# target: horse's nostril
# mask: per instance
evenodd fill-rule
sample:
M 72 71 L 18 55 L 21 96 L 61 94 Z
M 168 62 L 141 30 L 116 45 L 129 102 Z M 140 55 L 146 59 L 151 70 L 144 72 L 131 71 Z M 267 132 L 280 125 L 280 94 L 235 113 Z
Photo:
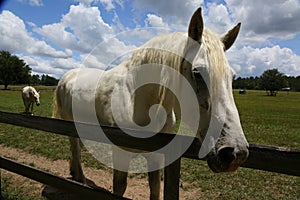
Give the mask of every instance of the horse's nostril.
M 236 156 L 239 160 L 244 161 L 247 159 L 249 154 L 249 150 L 247 149 L 239 151 L 236 153 Z
M 236 159 L 236 157 L 234 153 L 234 148 L 230 147 L 226 147 L 224 148 L 220 150 L 219 149 L 218 155 L 219 159 L 223 162 L 229 164 Z

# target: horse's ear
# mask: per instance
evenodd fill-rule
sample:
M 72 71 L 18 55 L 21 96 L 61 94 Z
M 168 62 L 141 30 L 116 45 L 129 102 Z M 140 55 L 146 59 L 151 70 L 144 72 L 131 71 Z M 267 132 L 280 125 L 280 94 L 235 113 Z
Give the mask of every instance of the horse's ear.
M 196 41 L 201 42 L 202 35 L 203 31 L 203 20 L 201 10 L 201 8 L 198 8 L 193 15 L 190 21 L 189 27 L 188 30 L 188 36 Z
M 221 39 L 224 45 L 224 51 L 228 50 L 233 44 L 235 41 L 237 37 L 240 30 L 241 24 L 242 23 L 238 23 L 237 25 L 226 33 L 222 37 Z

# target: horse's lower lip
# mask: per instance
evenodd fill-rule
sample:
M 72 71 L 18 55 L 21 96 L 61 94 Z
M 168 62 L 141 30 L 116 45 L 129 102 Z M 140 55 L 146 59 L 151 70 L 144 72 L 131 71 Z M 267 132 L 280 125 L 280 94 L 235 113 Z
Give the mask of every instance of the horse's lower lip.
M 219 160 L 217 156 L 215 155 L 210 154 L 207 159 L 207 162 L 209 167 L 213 172 L 217 173 L 221 172 L 225 172 L 226 170 L 223 168 L 228 168 L 228 166 L 223 166 L 223 165 Z
M 244 163 L 246 159 L 244 160 L 234 160 L 234 161 L 230 163 L 226 163 L 222 162 L 218 156 L 212 153 L 210 153 L 207 158 L 207 162 L 209 167 L 212 171 L 216 173 L 225 172 L 232 172 L 236 171 L 238 167 Z

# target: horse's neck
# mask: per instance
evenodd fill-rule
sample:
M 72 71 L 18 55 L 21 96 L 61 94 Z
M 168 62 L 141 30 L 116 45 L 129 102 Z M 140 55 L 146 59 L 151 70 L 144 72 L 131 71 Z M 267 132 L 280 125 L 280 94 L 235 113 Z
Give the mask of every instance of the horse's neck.
M 30 94 L 33 96 L 37 93 L 36 90 L 35 90 L 32 88 L 31 87 Z
M 142 84 L 142 87 L 136 88 L 139 81 L 139 77 L 142 81 L 147 77 L 142 78 L 141 74 L 135 73 L 134 67 L 141 67 L 139 66 L 135 66 L 129 61 L 125 61 L 118 66 L 110 70 L 105 72 L 103 76 L 103 81 L 99 82 L 100 92 L 104 94 L 105 93 L 110 95 L 112 105 L 108 109 L 114 109 L 118 112 L 113 113 L 115 114 L 114 119 L 118 118 L 121 122 L 117 125 L 122 126 L 126 126 L 131 123 L 135 123 L 141 126 L 145 126 L 150 122 L 149 113 L 150 108 L 154 105 L 159 105 L 163 106 L 168 114 L 173 110 L 173 106 L 174 98 L 169 90 L 154 84 Z M 159 118 L 157 110 L 154 110 L 154 118 Z M 155 78 L 149 72 L 143 75 L 148 76 Z M 106 87 L 103 87 L 103 82 L 106 82 Z M 113 125 L 116 122 L 109 122 Z M 115 106 L 112 102 L 116 102 Z
M 164 67 L 169 66 L 180 73 L 180 67 L 183 56 L 184 48 L 187 38 L 185 34 L 179 33 L 173 33 L 154 38 L 133 53 L 132 58 L 123 62 L 119 65 L 103 74 L 103 81 L 99 82 L 102 92 L 108 94 L 112 95 L 114 89 L 117 88 L 117 92 L 119 96 L 119 105 L 114 106 L 121 111 L 118 113 L 127 112 L 128 116 L 120 116 L 120 118 L 124 118 L 124 122 L 126 123 L 126 118 L 137 119 L 141 121 L 137 122 L 142 125 L 147 124 L 149 120 L 149 110 L 152 105 L 158 104 L 164 107 L 167 114 L 171 113 L 174 110 L 179 110 L 175 105 L 175 97 L 170 90 L 163 87 L 153 86 L 146 86 L 138 91 L 136 87 L 137 82 L 149 78 L 155 78 L 164 79 L 162 83 L 167 82 L 174 84 L 178 84 L 178 80 L 173 80 L 174 77 L 168 73 L 169 71 L 164 69 L 157 72 L 148 71 L 147 73 L 138 74 L 136 72 L 145 67 L 152 69 L 150 64 L 154 64 L 163 65 Z M 126 101 L 130 101 L 132 106 L 125 102 Z M 103 82 L 105 82 L 106 88 L 103 87 Z M 128 108 L 124 108 L 125 104 Z
M 34 96 L 32 95 L 34 94 L 32 88 L 30 86 L 27 91 L 30 96 Z

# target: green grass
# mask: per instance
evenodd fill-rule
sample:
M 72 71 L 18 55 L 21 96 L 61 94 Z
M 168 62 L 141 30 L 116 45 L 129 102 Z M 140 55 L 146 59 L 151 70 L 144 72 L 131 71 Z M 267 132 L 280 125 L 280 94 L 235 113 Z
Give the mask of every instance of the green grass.
M 296 177 L 250 169 L 240 168 L 236 173 L 222 174 L 215 174 L 211 172 L 205 162 L 187 159 L 183 159 L 182 164 L 181 177 L 182 181 L 189 183 L 188 185 L 183 184 L 183 189 L 188 190 L 191 188 L 199 188 L 203 195 L 200 199 L 296 199 L 300 197 L 300 177 Z M 266 96 L 265 91 L 247 91 L 247 95 L 238 95 L 238 91 L 234 91 L 235 100 L 240 113 L 241 120 L 244 131 L 249 142 L 277 146 L 282 146 L 300 149 L 300 93 L 290 92 L 291 93 L 281 92 L 275 97 Z M 68 141 L 66 137 L 56 135 L 35 130 L 28 129 L 4 124 L 0 124 L 0 143 L 4 145 L 22 149 L 33 154 L 38 154 L 53 159 L 69 159 L 69 150 Z M 15 112 L 23 112 L 24 109 L 20 91 L 17 91 L 18 87 L 14 87 L 13 89 L 8 91 L 0 90 L 0 110 Z M 51 117 L 53 90 L 41 90 L 41 107 L 34 107 L 34 114 L 42 116 Z M 83 155 L 83 160 L 88 166 L 101 167 L 86 151 Z
M 2 198 L 0 197 L 3 200 L 39 200 L 44 198 L 42 198 L 36 197 L 31 194 L 32 190 L 34 187 L 30 186 L 30 183 L 25 189 L 24 187 L 21 189 L 17 187 L 11 186 L 13 185 L 17 185 L 11 181 L 8 177 L 2 176 L 0 182 L 1 180 L 1 184 Z
M 285 92 L 280 92 L 277 97 L 266 96 L 265 91 L 248 91 L 247 95 L 235 95 L 236 104 L 240 113 L 241 122 L 247 138 L 250 143 L 257 143 L 295 148 L 300 149 L 300 93 L 292 92 L 287 93 Z
M 0 124 L 0 143 L 13 147 L 23 149 L 31 153 L 37 153 L 48 157 L 52 159 L 64 159 L 68 158 L 68 141 L 66 137 L 61 136 L 40 131 L 4 124 Z M 24 106 L 22 101 L 20 88 L 15 88 L 12 90 L 0 90 L 0 98 L 2 103 L 0 105 L 0 110 L 5 111 L 9 111 L 19 113 L 24 112 Z M 41 99 L 40 97 L 41 105 L 39 106 L 34 105 L 34 114 L 40 116 L 51 117 L 52 113 L 52 108 L 53 90 L 40 90 Z

